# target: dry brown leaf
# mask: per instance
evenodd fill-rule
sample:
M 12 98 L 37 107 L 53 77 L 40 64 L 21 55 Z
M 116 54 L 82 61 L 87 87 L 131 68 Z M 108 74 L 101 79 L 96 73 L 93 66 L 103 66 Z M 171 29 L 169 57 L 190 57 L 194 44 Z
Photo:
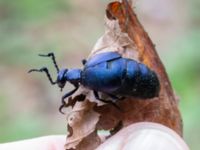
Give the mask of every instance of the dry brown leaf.
M 67 138 L 67 142 L 65 146 L 66 149 L 87 150 L 94 150 L 101 142 L 97 134 L 97 130 L 110 130 L 112 135 L 122 128 L 136 122 L 147 121 L 160 123 L 171 128 L 179 134 L 182 135 L 182 126 L 181 117 L 177 105 L 176 97 L 175 97 L 169 80 L 164 67 L 161 62 L 152 42 L 137 19 L 135 14 L 126 0 L 123 0 L 122 3 L 118 2 L 113 2 L 108 5 L 106 12 L 106 32 L 96 43 L 89 57 L 89 58 L 96 54 L 108 51 L 117 51 L 124 57 L 134 59 L 147 65 L 158 74 L 161 86 L 160 96 L 155 98 L 144 101 L 145 100 L 137 99 L 132 97 L 116 103 L 122 108 L 122 112 L 109 104 L 103 106 L 102 102 L 96 100 L 92 92 L 82 86 L 72 97 L 73 101 L 79 95 L 83 94 L 86 95 L 86 100 L 82 102 L 76 102 L 68 118 L 68 124 L 71 134 Z
M 128 4 L 126 0 L 122 0 L 122 3 L 118 2 L 114 2 L 109 4 L 107 8 L 107 13 L 111 18 L 115 18 L 115 20 L 118 20 L 121 31 L 127 33 L 130 39 L 133 41 L 139 56 L 138 58 L 140 62 L 142 62 L 147 65 L 156 72 L 159 77 L 160 82 L 161 86 L 161 90 L 158 98 L 155 98 L 148 101 L 138 101 L 133 98 L 128 98 L 130 99 L 119 103 L 127 110 L 132 108 L 132 110 L 127 112 L 123 114 L 123 121 L 124 125 L 128 125 L 135 122 L 142 121 L 148 121 L 157 122 L 165 125 L 175 130 L 178 134 L 182 135 L 182 122 L 179 110 L 178 109 L 176 98 L 173 90 L 164 67 L 155 49 L 154 45 L 148 35 L 145 31 L 140 23 L 137 18 L 136 15 L 129 4 Z
M 87 100 L 86 100 L 82 102 L 76 102 L 70 114 L 69 113 L 67 118 L 68 122 L 68 126 L 70 129 L 70 135 L 68 135 L 67 140 L 65 146 L 66 149 L 76 148 L 77 145 L 86 137 L 95 131 L 96 131 L 96 125 L 99 119 L 99 114 L 93 111 L 93 109 L 94 103 L 92 103 Z

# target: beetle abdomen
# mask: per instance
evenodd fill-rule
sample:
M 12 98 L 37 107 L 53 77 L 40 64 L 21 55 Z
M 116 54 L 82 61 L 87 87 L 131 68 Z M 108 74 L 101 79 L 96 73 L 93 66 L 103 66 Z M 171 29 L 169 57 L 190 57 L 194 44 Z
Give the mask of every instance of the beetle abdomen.
M 82 79 L 81 84 L 84 84 L 82 85 L 89 88 L 89 89 L 109 94 L 123 96 L 127 97 L 130 96 L 142 98 L 152 98 L 158 95 L 160 87 L 158 78 L 155 72 L 151 70 L 145 65 L 141 63 L 139 63 L 134 60 L 121 57 L 118 53 L 114 52 L 108 52 L 110 53 L 105 53 L 99 54 L 95 57 L 90 59 L 86 64 L 84 69 L 82 72 Z M 102 60 L 97 60 L 101 58 Z M 102 56 L 103 58 L 99 57 Z
M 148 68 L 143 64 L 139 64 L 139 66 L 141 75 L 138 85 L 139 83 L 138 90 L 138 94 L 141 95 L 142 98 L 152 98 L 158 96 L 160 87 L 159 80 L 156 73 Z
M 127 95 L 133 96 L 141 98 L 152 98 L 158 95 L 160 87 L 158 78 L 155 72 L 149 69 L 146 65 L 142 64 L 130 59 L 126 59 L 127 61 L 126 69 L 126 73 L 123 78 L 122 81 L 123 81 L 121 87 L 117 92 L 124 96 Z

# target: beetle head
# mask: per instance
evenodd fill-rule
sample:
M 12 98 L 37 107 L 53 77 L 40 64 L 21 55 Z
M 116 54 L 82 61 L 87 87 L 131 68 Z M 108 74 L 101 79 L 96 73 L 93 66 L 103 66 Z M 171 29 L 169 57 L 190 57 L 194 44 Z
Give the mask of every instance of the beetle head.
M 67 79 L 66 75 L 68 71 L 68 69 L 63 69 L 58 72 L 57 81 L 56 81 L 58 86 L 61 88 L 62 91 L 62 87 L 63 89 L 66 83 Z

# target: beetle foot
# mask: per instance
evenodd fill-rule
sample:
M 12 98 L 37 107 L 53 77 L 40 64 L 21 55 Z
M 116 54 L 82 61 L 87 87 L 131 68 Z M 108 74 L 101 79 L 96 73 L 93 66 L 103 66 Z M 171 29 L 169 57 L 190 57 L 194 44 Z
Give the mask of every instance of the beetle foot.
M 65 114 L 62 110 L 65 106 L 66 108 L 66 103 L 62 104 L 59 108 L 59 112 L 63 114 Z

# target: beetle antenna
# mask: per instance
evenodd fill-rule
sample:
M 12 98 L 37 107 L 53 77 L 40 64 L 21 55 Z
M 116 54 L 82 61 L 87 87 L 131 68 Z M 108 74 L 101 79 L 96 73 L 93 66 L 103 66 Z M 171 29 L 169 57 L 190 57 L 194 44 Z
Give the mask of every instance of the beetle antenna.
M 49 53 L 47 54 L 39 54 L 39 56 L 44 57 L 51 57 L 52 60 L 55 67 L 57 71 L 57 74 L 59 72 L 59 68 L 56 61 L 54 53 Z
M 28 73 L 35 72 L 45 72 L 49 80 L 52 85 L 56 84 L 57 82 L 52 80 L 52 78 L 47 68 L 45 67 L 44 67 L 40 69 L 32 69 L 28 71 Z

